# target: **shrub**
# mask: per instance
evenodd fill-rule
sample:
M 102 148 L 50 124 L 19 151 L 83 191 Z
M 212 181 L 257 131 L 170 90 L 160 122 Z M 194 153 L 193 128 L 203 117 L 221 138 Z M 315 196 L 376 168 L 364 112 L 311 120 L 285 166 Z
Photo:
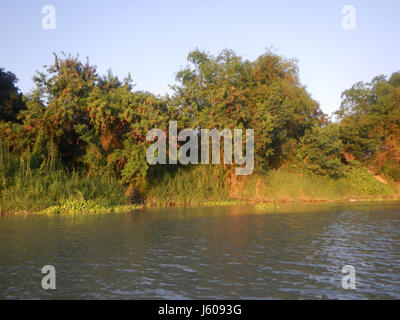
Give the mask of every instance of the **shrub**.
M 342 144 L 339 138 L 338 131 L 339 127 L 335 124 L 331 124 L 325 127 L 314 127 L 310 130 L 308 130 L 302 140 L 302 146 L 298 153 L 298 159 L 300 166 L 307 171 L 317 175 L 325 176 L 326 175 L 335 178 L 343 177 L 343 165 L 341 161 Z

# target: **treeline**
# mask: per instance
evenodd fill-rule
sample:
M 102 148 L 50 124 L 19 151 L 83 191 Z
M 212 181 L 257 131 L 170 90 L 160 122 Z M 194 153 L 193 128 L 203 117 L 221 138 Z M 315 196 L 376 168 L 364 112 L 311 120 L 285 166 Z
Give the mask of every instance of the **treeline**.
M 313 100 L 299 80 L 297 62 L 267 51 L 254 61 L 243 60 L 232 51 L 224 50 L 217 57 L 196 49 L 188 55 L 188 66 L 177 73 L 172 95 L 158 96 L 148 92 L 135 91 L 130 74 L 122 81 L 110 71 L 105 75 L 99 75 L 94 66 L 71 55 L 55 56 L 54 63 L 34 76 L 35 89 L 23 96 L 16 86 L 17 79 L 15 75 L 0 68 L 0 187 L 2 191 L 15 184 L 15 176 L 22 170 L 29 170 L 39 176 L 51 171 L 62 170 L 70 174 L 77 172 L 88 177 L 113 176 L 126 191 L 130 201 L 140 201 L 146 197 L 146 190 L 166 173 L 176 172 L 180 166 L 148 166 L 145 156 L 149 144 L 145 139 L 147 132 L 154 128 L 167 129 L 169 120 L 178 121 L 178 131 L 185 128 L 230 129 L 255 129 L 255 173 L 262 174 L 282 167 L 336 179 L 342 177 L 348 168 L 361 165 L 379 173 L 384 173 L 396 181 L 400 180 L 400 73 L 395 73 L 388 79 L 381 75 L 368 84 L 358 83 L 343 93 L 343 104 L 336 114 L 340 122 L 333 123 L 321 110 L 318 103 Z M 232 179 L 232 167 L 221 167 L 223 178 Z

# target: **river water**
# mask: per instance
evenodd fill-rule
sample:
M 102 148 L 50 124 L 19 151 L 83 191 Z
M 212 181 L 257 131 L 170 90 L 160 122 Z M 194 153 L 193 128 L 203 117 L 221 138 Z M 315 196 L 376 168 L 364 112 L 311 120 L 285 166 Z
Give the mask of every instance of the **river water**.
M 146 209 L 124 214 L 86 214 L 70 216 L 0 216 L 0 299 L 394 299 L 400 299 L 400 202 L 370 203 L 287 204 L 271 210 L 261 211 L 251 206 Z M 41 285 L 43 265 L 53 265 L 56 271 L 56 290 L 44 290 Z M 342 267 L 349 264 L 355 268 L 356 289 L 342 289 Z

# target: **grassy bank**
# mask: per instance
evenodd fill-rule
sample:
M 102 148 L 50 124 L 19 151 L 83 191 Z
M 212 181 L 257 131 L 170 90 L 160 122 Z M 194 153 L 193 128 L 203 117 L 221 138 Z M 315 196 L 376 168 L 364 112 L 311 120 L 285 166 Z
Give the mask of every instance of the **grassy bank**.
M 392 182 L 387 185 L 378 181 L 375 177 L 364 168 L 357 167 L 349 169 L 342 178 L 337 179 L 300 173 L 289 169 L 272 170 L 263 175 L 255 174 L 247 177 L 225 176 L 216 166 L 199 166 L 188 169 L 180 169 L 175 174 L 165 173 L 156 184 L 152 184 L 147 194 L 147 201 L 154 205 L 192 205 L 208 203 L 222 203 L 232 201 L 259 203 L 295 201 L 338 201 L 354 199 L 381 199 L 398 198 L 398 191 Z
M 160 175 L 149 177 L 148 187 L 143 193 L 144 204 L 130 204 L 125 195 L 125 188 L 114 176 L 91 176 L 76 172 L 69 173 L 63 170 L 17 170 L 16 174 L 3 180 L 1 185 L 0 212 L 5 213 L 36 213 L 61 214 L 87 212 L 110 212 L 127 211 L 146 206 L 201 205 L 224 205 L 248 203 L 260 203 L 302 201 L 336 201 L 354 199 L 381 199 L 398 198 L 398 192 L 393 184 L 385 185 L 377 180 L 364 168 L 351 168 L 344 177 L 336 179 L 299 173 L 288 169 L 273 170 L 266 174 L 243 177 L 229 175 L 217 166 L 197 166 L 189 168 L 180 168 L 172 173 L 166 171 Z
M 25 213 L 42 212 L 51 212 L 58 213 L 70 211 L 93 210 L 102 211 L 130 205 L 124 195 L 124 187 L 119 183 L 117 179 L 111 176 L 90 176 L 76 172 L 69 173 L 63 170 L 59 170 L 42 172 L 39 170 L 30 170 L 26 171 L 20 170 L 15 176 L 7 178 L 1 189 L 0 208 L 1 212 Z

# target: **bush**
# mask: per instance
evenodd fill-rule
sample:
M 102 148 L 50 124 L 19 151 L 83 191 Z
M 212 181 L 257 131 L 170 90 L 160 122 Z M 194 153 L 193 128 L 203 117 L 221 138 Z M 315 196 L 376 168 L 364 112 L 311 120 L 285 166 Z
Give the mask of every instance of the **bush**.
M 399 182 L 400 180 L 400 167 L 398 164 L 394 164 L 389 162 L 387 162 L 382 168 L 383 173 L 387 176 L 391 178 L 396 182 Z
M 325 127 L 314 127 L 310 130 L 308 130 L 302 140 L 302 146 L 298 153 L 298 160 L 300 167 L 313 174 L 324 176 L 329 176 L 333 178 L 338 178 L 343 176 L 343 172 L 344 166 L 341 161 L 342 146 L 342 142 L 340 141 L 338 132 L 339 128 L 336 124 L 331 124 Z
M 387 195 L 395 193 L 391 187 L 380 182 L 364 167 L 353 166 L 348 169 L 345 174 L 344 178 L 337 181 L 342 184 L 343 192 L 344 192 L 358 196 L 373 195 Z

